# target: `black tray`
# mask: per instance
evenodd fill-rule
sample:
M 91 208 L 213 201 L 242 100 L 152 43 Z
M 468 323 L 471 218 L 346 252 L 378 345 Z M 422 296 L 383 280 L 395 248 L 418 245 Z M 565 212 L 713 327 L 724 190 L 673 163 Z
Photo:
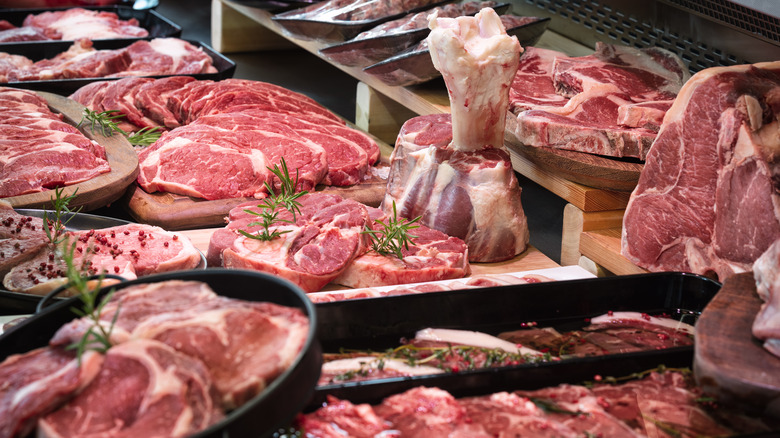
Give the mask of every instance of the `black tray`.
M 296 413 L 300 411 L 310 397 L 321 367 L 322 355 L 316 334 L 317 328 L 317 316 L 313 305 L 298 287 L 282 279 L 258 272 L 241 270 L 212 269 L 197 271 L 185 271 L 155 275 L 114 286 L 120 288 L 132 285 L 177 279 L 207 282 L 216 293 L 229 297 L 251 301 L 265 301 L 302 309 L 311 321 L 306 344 L 292 365 L 260 394 L 237 409 L 227 414 L 224 420 L 193 436 L 199 438 L 210 437 L 247 436 L 260 437 L 269 436 L 280 427 L 288 424 Z M 22 353 L 46 345 L 57 329 L 76 317 L 70 308 L 80 303 L 78 296 L 57 303 L 11 328 L 0 336 L 0 362 L 12 354 Z M 100 292 L 106 294 L 108 287 Z
M 429 27 L 424 27 L 386 35 L 380 35 L 372 38 L 354 39 L 344 42 L 331 45 L 320 50 L 321 54 L 332 61 L 349 66 L 362 68 L 393 56 L 418 43 L 427 37 L 430 32 Z M 492 8 L 500 15 L 506 13 L 512 6 L 508 3 L 500 3 Z
M 48 80 L 27 81 L 0 83 L 0 86 L 6 86 L 27 89 L 37 91 L 44 91 L 67 96 L 71 94 L 81 87 L 93 82 L 108 80 L 117 80 L 122 78 L 83 78 Z M 12 54 L 25 56 L 34 61 L 51 58 L 67 50 L 74 43 L 66 41 L 50 41 L 32 45 L 23 43 L 3 45 L 0 51 Z M 217 73 L 207 73 L 188 75 L 200 80 L 219 80 L 233 77 L 236 67 L 235 63 L 206 44 L 202 42 L 184 39 L 189 43 L 201 49 L 213 59 L 213 66 L 217 69 Z M 93 47 L 98 50 L 111 50 L 126 47 L 135 42 L 130 40 L 95 40 Z M 152 75 L 147 77 L 157 78 L 169 77 L 169 75 Z
M 10 291 L 3 289 L 1 278 L 0 279 L 0 315 L 23 315 L 35 313 L 37 307 L 43 297 L 38 295 Z M 64 220 L 68 220 L 66 230 L 73 231 L 107 228 L 129 224 L 129 221 L 108 217 L 83 213 L 64 213 Z M 42 218 L 45 210 L 35 209 L 14 209 L 20 214 Z M 205 257 L 201 252 L 201 263 L 197 269 L 205 269 L 207 266 Z
M 700 313 L 720 288 L 720 283 L 705 277 L 683 273 L 652 273 L 637 275 L 562 281 L 497 287 L 481 289 L 350 300 L 317 304 L 319 338 L 325 352 L 335 352 L 342 348 L 367 349 L 378 351 L 397 346 L 401 337 L 412 338 L 418 330 L 429 327 L 474 330 L 492 334 L 520 328 L 522 323 L 533 321 L 540 327 L 569 327 L 573 324 L 581 327 L 586 319 L 612 311 L 633 311 L 654 314 L 666 313 L 674 317 Z M 693 346 L 650 351 L 568 359 L 553 362 L 421 376 L 388 378 L 318 386 L 308 409 L 316 409 L 331 395 L 358 403 L 377 403 L 386 397 L 421 385 L 438 387 L 458 396 L 473 395 L 490 391 L 539 388 L 562 383 L 574 383 L 592 379 L 595 374 L 621 376 L 661 365 L 690 367 L 693 357 Z
M 79 8 L 89 10 L 111 12 L 116 13 L 119 19 L 126 20 L 133 18 L 137 19 L 140 27 L 144 28 L 149 32 L 149 36 L 144 38 L 116 38 L 122 41 L 154 38 L 163 37 L 179 37 L 182 32 L 182 28 L 161 15 L 152 9 L 138 10 L 128 6 L 97 6 L 93 7 L 85 6 Z M 48 9 L 36 8 L 26 8 L 24 9 L 0 9 L 0 14 L 3 19 L 18 27 L 22 25 L 25 18 L 31 14 L 36 15 L 44 12 L 65 10 L 74 8 L 52 8 Z M 39 44 L 54 41 L 62 41 L 60 40 L 49 40 L 45 41 L 34 41 L 6 43 L 0 43 L 0 51 L 4 50 L 4 47 L 11 44 Z
M 385 22 L 400 18 L 408 14 L 417 12 L 448 3 L 454 0 L 440 0 L 425 6 L 396 14 L 374 19 L 353 21 L 339 20 L 321 20 L 298 17 L 302 14 L 320 6 L 317 4 L 289 11 L 273 16 L 272 20 L 278 24 L 286 31 L 296 37 L 309 40 L 344 41 L 353 38 L 362 32 Z
M 431 59 L 429 49 L 406 51 L 377 63 L 364 68 L 363 70 L 390 86 L 408 86 L 425 82 L 441 76 L 440 72 L 435 67 Z M 523 47 L 535 45 L 546 30 L 550 20 L 548 16 L 527 24 L 508 29 L 506 34 L 516 36 Z

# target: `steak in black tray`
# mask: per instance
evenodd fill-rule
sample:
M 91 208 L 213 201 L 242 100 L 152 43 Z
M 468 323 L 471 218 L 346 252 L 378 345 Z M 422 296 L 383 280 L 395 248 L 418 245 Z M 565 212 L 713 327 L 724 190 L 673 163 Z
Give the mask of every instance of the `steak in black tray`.
M 45 91 L 67 96 L 84 86 L 95 81 L 111 80 L 120 79 L 120 77 L 95 77 L 93 78 L 78 78 L 43 80 L 31 80 L 1 83 L 0 86 L 7 86 L 38 91 Z M 73 46 L 74 42 L 62 41 L 51 41 L 34 44 L 18 43 L 0 46 L 0 52 L 24 56 L 35 62 L 40 60 L 53 58 L 57 55 L 66 51 Z M 200 49 L 212 59 L 212 64 L 217 72 L 209 73 L 187 74 L 199 80 L 219 80 L 233 77 L 237 65 L 231 60 L 204 43 L 192 40 L 182 40 Z M 95 40 L 92 47 L 97 50 L 113 50 L 127 47 L 135 42 L 130 40 Z M 167 77 L 171 75 L 144 75 L 155 78 Z
M 611 312 L 638 312 L 649 315 L 663 315 L 692 324 L 694 320 L 720 288 L 720 283 L 705 277 L 681 273 L 654 273 L 638 275 L 550 282 L 455 291 L 352 300 L 317 304 L 320 340 L 326 353 L 369 350 L 379 352 L 398 347 L 402 339 L 413 339 L 418 331 L 429 328 L 468 330 L 494 335 L 521 329 L 531 323 L 536 327 L 553 327 L 562 332 L 587 326 L 591 318 Z M 521 388 L 530 389 L 563 382 L 576 382 L 592 378 L 594 374 L 623 375 L 628 369 L 637 370 L 652 368 L 660 364 L 671 366 L 688 366 L 693 358 L 693 345 L 687 345 L 662 349 L 596 356 L 575 357 L 491 368 L 472 369 L 436 374 L 382 378 L 369 380 L 321 382 L 309 406 L 319 406 L 330 394 L 357 402 L 374 402 L 389 395 L 421 385 L 438 387 L 464 396 L 487 387 Z
M 159 344 L 175 345 L 166 336 L 176 337 L 175 333 L 186 334 L 182 339 L 186 347 L 177 346 L 178 355 L 193 358 L 208 355 L 203 361 L 214 383 L 213 388 L 219 388 L 219 380 L 240 387 L 239 392 L 216 392 L 216 403 L 226 412 L 213 416 L 215 420 L 203 430 L 187 435 L 195 437 L 270 436 L 287 423 L 301 410 L 311 395 L 321 364 L 321 350 L 316 334 L 317 327 L 314 306 L 300 289 L 291 283 L 269 275 L 252 271 L 211 269 L 187 271 L 156 275 L 104 288 L 100 292 L 100 299 L 115 287 L 118 296 L 127 288 L 154 286 L 139 294 L 136 288 L 133 295 L 123 295 L 117 312 L 131 308 L 119 318 L 110 339 L 116 342 L 108 354 L 115 348 L 123 353 L 119 357 L 140 357 L 143 364 L 149 363 L 138 350 L 137 345 L 153 345 L 158 349 L 172 349 Z M 73 308 L 82 308 L 82 303 L 77 296 L 54 303 L 36 314 L 12 327 L 0 336 L 0 360 L 60 341 L 74 339 L 80 336 L 79 325 L 68 325 L 71 329 L 58 332 L 61 327 L 76 318 Z M 234 361 L 235 352 L 225 360 L 232 364 L 254 363 L 245 352 L 259 350 L 263 358 L 290 361 L 289 366 L 265 385 L 258 385 L 259 392 L 235 408 L 226 408 L 226 394 L 240 398 L 255 393 L 255 377 L 241 373 L 242 380 L 223 372 L 219 378 L 214 370 L 225 370 L 219 366 L 223 359 L 211 360 L 210 354 L 221 349 L 205 348 L 197 342 L 214 334 L 225 337 L 220 343 L 227 347 L 239 347 L 244 354 L 239 362 Z M 138 409 L 140 415 L 151 415 L 153 420 L 157 417 L 171 416 L 186 424 L 176 425 L 183 427 L 202 420 L 205 403 L 194 411 L 169 413 L 166 409 L 158 413 L 143 408 L 147 403 L 153 407 L 160 400 L 171 396 L 139 399 L 133 391 L 138 388 L 131 382 L 120 379 L 126 392 L 122 397 L 102 397 L 103 403 L 117 407 L 117 413 L 126 405 L 138 405 L 139 400 L 144 400 Z M 63 418 L 59 413 L 72 413 L 73 409 L 59 407 L 55 414 L 47 415 L 44 426 L 51 425 L 68 428 L 68 423 L 106 425 L 90 419 L 92 415 Z M 263 348 L 263 343 L 286 331 L 291 333 L 281 342 L 301 345 L 300 349 L 280 353 L 286 348 Z M 164 368 L 166 386 L 143 386 L 144 378 L 138 377 L 142 388 L 169 390 L 183 371 Z M 152 436 L 155 425 L 152 421 L 139 425 L 127 416 L 126 421 L 114 420 L 117 425 L 137 425 L 144 429 L 132 436 Z M 199 286 L 167 285 L 171 281 L 204 282 L 209 288 Z M 150 309 L 158 310 L 161 306 L 166 310 L 144 320 L 135 319 Z M 262 371 L 274 366 L 269 359 L 256 369 Z M 102 369 L 93 382 L 105 382 L 104 372 L 111 373 Z M 0 399 L 8 394 L 15 386 L 0 389 Z M 160 282 L 177 290 L 154 289 Z M 92 397 L 95 392 L 88 385 L 82 394 Z M 9 425 L 0 414 L 0 432 Z M 150 378 L 162 370 L 150 365 Z M 133 332 L 132 339 L 122 340 L 128 328 Z M 195 380 L 189 384 L 196 388 L 206 380 Z M 159 331 L 161 321 L 164 326 L 166 321 L 171 322 L 164 331 Z M 73 399 L 77 407 L 84 397 L 80 395 Z M 128 368 L 117 368 L 119 378 Z M 37 403 L 46 398 L 42 396 L 29 401 Z M 30 391 L 42 391 L 46 389 L 39 385 Z M 230 311 L 241 319 L 229 319 Z M 103 316 L 111 317 L 117 306 Z M 137 329 L 145 326 L 145 334 L 139 334 Z M 309 318 L 306 324 L 301 323 L 302 316 Z M 260 311 L 263 319 L 251 314 Z M 0 409 L 8 409 L 8 404 L 0 404 Z M 196 389 L 187 390 L 187 394 L 195 394 Z M 244 339 L 240 344 L 235 344 L 235 339 Z M 65 367 L 58 375 L 65 376 Z M 62 349 L 62 345 L 48 350 Z M 252 391 L 244 391 L 248 384 Z M 82 356 L 87 367 L 87 356 Z M 198 333 L 194 338 L 188 333 Z M 189 344 L 195 351 L 187 350 Z M 146 337 L 138 342 L 137 337 Z M 254 344 L 249 350 L 247 344 Z
M 144 29 L 149 33 L 145 39 L 163 37 L 180 37 L 182 31 L 181 27 L 152 9 L 134 9 L 133 7 L 124 5 L 117 5 L 113 6 L 83 6 L 79 8 L 91 11 L 106 12 L 115 13 L 120 20 L 125 20 L 136 19 L 138 22 L 138 26 Z M 16 9 L 0 10 L 2 19 L 17 27 L 21 27 L 28 15 L 38 15 L 45 12 L 62 11 L 72 8 L 54 8 L 50 9 L 34 8 L 25 8 L 21 9 Z M 33 41 L 19 42 L 19 44 L 39 44 L 50 40 L 44 41 Z M 16 44 L 18 43 L 0 42 L 0 52 L 7 44 Z M 127 37 L 129 38 L 115 38 L 122 40 L 137 40 L 142 38 Z

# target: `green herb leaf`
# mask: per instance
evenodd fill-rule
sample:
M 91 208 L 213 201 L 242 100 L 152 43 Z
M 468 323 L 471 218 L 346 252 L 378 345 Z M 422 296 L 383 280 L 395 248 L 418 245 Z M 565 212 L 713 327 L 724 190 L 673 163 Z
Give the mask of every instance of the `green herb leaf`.
M 309 192 L 305 191 L 296 192 L 298 185 L 298 171 L 294 180 L 290 177 L 285 160 L 281 157 L 281 168 L 276 164 L 273 168 L 267 167 L 280 181 L 280 189 L 277 195 L 268 181 L 264 183 L 269 195 L 262 203 L 257 206 L 260 210 L 259 212 L 248 209 L 243 210 L 247 213 L 260 217 L 260 221 L 251 222 L 248 226 L 262 226 L 262 230 L 253 233 L 243 230 L 238 231 L 246 237 L 263 241 L 270 241 L 282 235 L 290 232 L 292 230 L 271 230 L 271 228 L 281 223 L 295 223 L 296 215 L 300 213 L 300 203 L 296 200 Z M 292 220 L 278 217 L 283 208 L 292 214 Z
M 128 134 L 127 138 L 131 145 L 138 146 L 148 146 L 154 143 L 161 137 L 162 133 L 160 127 L 145 127 L 140 130 L 136 132 Z
M 369 234 L 372 240 L 372 249 L 378 253 L 384 255 L 394 254 L 398 259 L 403 259 L 402 249 L 409 249 L 409 243 L 418 236 L 410 234 L 409 230 L 420 227 L 414 224 L 420 220 L 421 215 L 409 221 L 404 218 L 398 219 L 395 201 L 392 202 L 393 215 L 386 223 L 380 219 L 375 220 L 375 223 L 379 225 L 379 229 L 366 228 L 362 233 Z
M 102 135 L 108 137 L 112 136 L 116 132 L 124 134 L 126 133 L 119 128 L 116 119 L 124 117 L 126 116 L 118 110 L 111 110 L 99 112 L 84 108 L 82 120 L 78 123 L 77 128 L 89 123 L 90 130 L 94 133 L 99 130 Z
M 64 219 L 67 213 L 75 213 L 81 210 L 81 206 L 75 211 L 71 211 L 68 206 L 71 201 L 75 198 L 78 191 L 78 187 L 70 196 L 63 197 L 64 188 L 55 188 L 54 193 L 54 197 L 50 197 L 54 209 L 50 215 L 48 210 L 44 210 L 43 219 L 44 230 L 51 244 L 56 246 L 63 241 L 63 237 L 68 222 L 73 219 L 74 215 Z

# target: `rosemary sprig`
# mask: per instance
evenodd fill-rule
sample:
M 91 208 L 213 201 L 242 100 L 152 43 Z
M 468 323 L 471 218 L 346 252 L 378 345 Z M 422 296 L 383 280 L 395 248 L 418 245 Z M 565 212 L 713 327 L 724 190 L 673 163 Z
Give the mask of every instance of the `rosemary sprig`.
M 81 207 L 74 211 L 70 210 L 68 206 L 71 201 L 75 198 L 78 191 L 78 187 L 70 196 L 63 197 L 64 188 L 54 188 L 55 196 L 50 198 L 53 206 L 52 217 L 49 216 L 48 210 L 44 210 L 43 219 L 44 230 L 51 244 L 55 247 L 64 240 L 63 236 L 67 223 L 75 217 L 74 214 L 64 220 L 66 214 L 75 213 L 81 210 Z
M 71 344 L 65 348 L 76 350 L 79 363 L 84 353 L 90 349 L 104 354 L 112 345 L 110 338 L 119 314 L 119 305 L 117 308 L 108 327 L 101 323 L 100 318 L 105 306 L 110 300 L 114 293 L 114 288 L 101 300 L 97 302 L 97 292 L 101 287 L 103 279 L 103 274 L 101 274 L 94 289 L 90 287 L 89 276 L 85 274 L 88 263 L 85 258 L 80 269 L 76 267 L 74 253 L 79 240 L 75 240 L 72 244 L 66 238 L 63 244 L 64 249 L 62 257 L 66 267 L 66 274 L 69 286 L 77 291 L 82 304 L 82 309 L 74 307 L 70 309 L 80 317 L 88 319 L 91 323 L 90 327 L 78 341 Z
M 110 137 L 116 132 L 124 132 L 118 126 L 116 119 L 124 117 L 126 116 L 118 110 L 110 110 L 99 112 L 84 108 L 82 120 L 78 123 L 77 127 L 80 127 L 88 122 L 91 130 L 94 133 L 98 128 L 103 136 Z
M 290 176 L 285 160 L 281 157 L 281 168 L 275 164 L 273 169 L 269 167 L 267 168 L 281 181 L 279 193 L 277 195 L 267 180 L 264 184 L 269 195 L 258 207 L 262 210 L 258 211 L 247 209 L 243 210 L 262 219 L 251 223 L 247 226 L 262 226 L 262 230 L 255 233 L 250 233 L 244 230 L 238 231 L 246 237 L 263 241 L 270 241 L 292 230 L 271 230 L 271 227 L 280 223 L 295 223 L 296 215 L 300 213 L 300 203 L 297 199 L 309 192 L 306 191 L 295 192 L 298 186 L 298 170 L 294 181 Z M 284 208 L 292 214 L 292 220 L 278 217 Z
M 404 218 L 398 219 L 395 201 L 393 201 L 392 206 L 393 212 L 393 216 L 385 222 L 380 219 L 374 221 L 382 228 L 377 230 L 370 228 L 365 229 L 362 233 L 369 234 L 372 240 L 372 249 L 378 253 L 384 255 L 395 254 L 399 259 L 403 259 L 402 249 L 408 249 L 411 241 L 419 236 L 410 234 L 409 230 L 420 227 L 414 224 L 420 220 L 421 215 L 409 221 Z
M 122 134 L 133 146 L 149 146 L 158 140 L 161 136 L 162 132 L 160 127 L 145 127 L 134 133 L 128 133 L 120 128 L 115 120 L 126 116 L 118 110 L 110 110 L 98 112 L 85 108 L 82 119 L 77 126 L 80 127 L 88 123 L 93 134 L 98 128 L 104 136 L 109 137 L 116 133 Z
M 145 127 L 140 130 L 136 132 L 128 134 L 126 132 L 122 131 L 126 136 L 131 145 L 138 146 L 148 146 L 152 144 L 157 141 L 160 137 L 162 133 L 159 127 Z

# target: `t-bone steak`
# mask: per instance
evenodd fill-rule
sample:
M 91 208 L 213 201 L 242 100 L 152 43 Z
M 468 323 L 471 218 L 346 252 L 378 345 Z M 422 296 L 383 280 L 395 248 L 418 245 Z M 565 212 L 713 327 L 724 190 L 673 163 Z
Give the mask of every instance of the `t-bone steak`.
M 664 114 L 689 74 L 681 59 L 672 53 L 660 48 L 637 49 L 625 46 L 597 43 L 595 54 L 579 57 L 569 57 L 560 52 L 537 48 L 528 48 L 520 60 L 520 66 L 512 84 L 510 95 L 510 109 L 514 115 L 511 119 L 509 127 L 513 140 L 528 146 L 558 148 L 608 156 L 645 158 L 655 137 Z
M 780 62 L 705 69 L 693 76 L 684 86 L 668 112 L 629 201 L 623 221 L 622 254 L 635 264 L 651 271 L 683 271 L 701 274 L 716 274 L 721 281 L 732 274 L 750 270 L 753 263 L 780 235 L 780 138 L 777 134 L 780 124 Z
M 447 85 L 452 115 L 421 116 L 408 120 L 402 127 L 392 154 L 386 194 L 381 207 L 390 215 L 396 207 L 400 215 L 410 219 L 420 215 L 422 224 L 465 241 L 468 246 L 469 260 L 473 262 L 495 262 L 509 259 L 525 250 L 529 238 L 526 218 L 519 199 L 521 191 L 503 141 L 510 83 L 516 71 L 522 49 L 516 38 L 507 35 L 499 17 L 491 8 L 485 8 L 474 17 L 438 18 L 433 14 L 429 25 L 432 29 L 428 39 L 434 66 L 441 71 Z

